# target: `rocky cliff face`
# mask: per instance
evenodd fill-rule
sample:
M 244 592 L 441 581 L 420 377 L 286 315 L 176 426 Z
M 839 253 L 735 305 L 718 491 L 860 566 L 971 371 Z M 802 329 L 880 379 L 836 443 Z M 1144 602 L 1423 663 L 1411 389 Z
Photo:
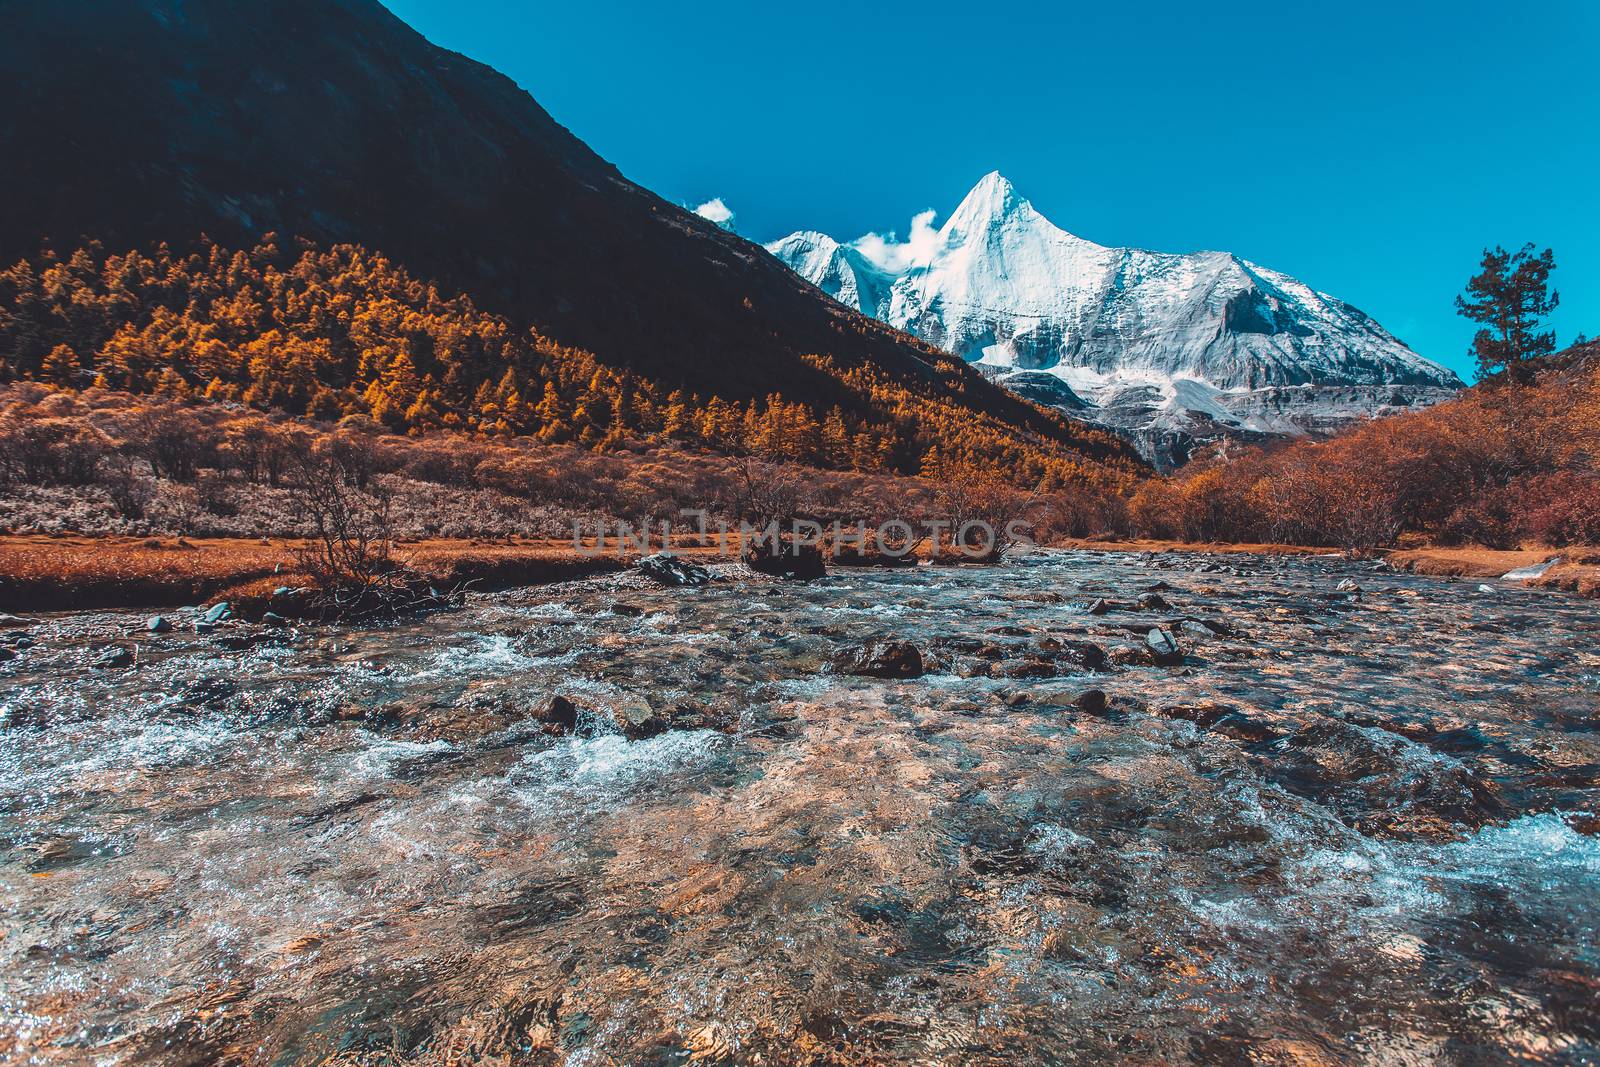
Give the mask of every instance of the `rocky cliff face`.
M 768 246 L 776 256 L 836 299 L 960 355 L 1018 392 L 1128 433 L 1159 463 L 1181 462 L 1195 442 L 1228 433 L 1244 436 L 1316 432 L 1352 419 L 1439 400 L 1462 386 L 1454 373 L 1417 355 L 1360 310 L 1289 277 L 1220 251 L 1178 255 L 1100 246 L 1055 227 L 997 173 L 982 178 L 940 228 L 887 251 L 879 241 L 843 244 L 816 232 L 800 232 Z

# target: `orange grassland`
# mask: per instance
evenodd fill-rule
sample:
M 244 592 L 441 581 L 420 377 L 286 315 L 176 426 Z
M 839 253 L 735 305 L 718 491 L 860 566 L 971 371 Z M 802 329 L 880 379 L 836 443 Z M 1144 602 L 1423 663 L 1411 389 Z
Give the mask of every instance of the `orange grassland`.
M 307 583 L 295 557 L 299 541 L 283 539 L 213 538 L 158 538 L 16 535 L 0 537 L 0 610 L 8 613 L 188 605 L 226 599 L 244 604 L 263 603 L 274 588 Z M 568 541 L 520 539 L 497 541 L 435 539 L 399 542 L 395 556 L 443 585 L 489 590 L 567 580 L 621 569 L 637 558 L 637 551 L 580 552 Z M 1436 577 L 1491 578 L 1559 556 L 1563 561 L 1530 585 L 1600 597 L 1600 550 L 1533 547 L 1507 551 L 1478 548 L 1413 547 L 1388 552 L 1387 559 L 1398 569 Z M 1198 543 L 1142 539 L 1121 541 L 1063 540 L 1056 547 L 1109 552 L 1192 552 L 1216 554 L 1330 554 L 1327 548 L 1269 544 Z M 686 537 L 670 546 L 675 553 L 703 559 L 727 558 L 716 543 L 699 544 Z
M 175 606 L 225 599 L 248 602 L 263 598 L 276 587 L 307 583 L 294 554 L 301 542 L 286 539 L 200 538 L 138 538 L 25 535 L 0 537 L 0 611 L 28 613 L 53 610 Z M 484 589 L 540 584 L 622 569 L 630 559 L 611 549 L 601 556 L 579 552 L 569 542 L 520 540 L 495 542 L 447 540 L 406 541 L 395 546 L 396 557 L 442 584 Z M 717 547 L 678 543 L 672 550 L 685 555 L 717 556 Z

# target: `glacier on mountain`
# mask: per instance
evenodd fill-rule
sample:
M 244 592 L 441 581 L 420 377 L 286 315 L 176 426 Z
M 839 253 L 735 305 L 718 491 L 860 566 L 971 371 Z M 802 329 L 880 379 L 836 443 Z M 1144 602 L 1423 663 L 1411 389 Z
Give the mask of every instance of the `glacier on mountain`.
M 934 230 L 930 212 L 916 218 L 910 240 L 896 243 L 873 235 L 845 244 L 817 231 L 800 231 L 766 246 L 775 256 L 842 303 L 920 336 L 966 359 L 1024 396 L 1127 433 L 1161 466 L 1184 462 L 1197 443 L 1224 436 L 1245 439 L 1330 431 L 1345 422 L 1444 399 L 1463 385 L 1455 374 L 1418 355 L 1360 310 L 1298 281 L 1225 252 L 1174 254 L 1100 246 L 1055 227 L 996 172 L 981 179 L 944 223 Z

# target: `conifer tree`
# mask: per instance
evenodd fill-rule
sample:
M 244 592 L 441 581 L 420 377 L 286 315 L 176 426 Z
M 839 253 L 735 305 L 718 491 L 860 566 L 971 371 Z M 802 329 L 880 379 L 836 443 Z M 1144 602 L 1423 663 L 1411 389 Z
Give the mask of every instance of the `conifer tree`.
M 46 354 L 40 369 L 39 376 L 41 380 L 60 386 L 71 386 L 80 369 L 80 362 L 76 353 L 65 344 L 57 344 Z
M 1555 266 L 1551 248 L 1537 254 L 1531 242 L 1513 254 L 1500 247 L 1485 250 L 1480 272 L 1468 281 L 1466 293 L 1455 298 L 1458 313 L 1484 326 L 1475 335 L 1471 349 L 1481 377 L 1487 378 L 1503 371 L 1510 382 L 1524 385 L 1533 378 L 1531 361 L 1555 351 L 1555 331 L 1540 332 L 1540 326 L 1559 304 L 1559 294 L 1549 289 L 1549 276 Z

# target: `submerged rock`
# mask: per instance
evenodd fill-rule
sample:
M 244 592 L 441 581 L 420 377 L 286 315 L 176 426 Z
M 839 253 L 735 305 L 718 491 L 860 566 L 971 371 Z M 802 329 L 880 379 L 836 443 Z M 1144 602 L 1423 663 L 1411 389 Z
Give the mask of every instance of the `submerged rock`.
M 695 586 L 709 584 L 712 579 L 709 571 L 703 566 L 684 560 L 668 552 L 663 552 L 640 559 L 636 565 L 638 570 L 659 583 L 669 586 Z
M 1285 730 L 1262 716 L 1235 709 L 1228 712 L 1207 725 L 1207 730 L 1246 744 L 1256 744 L 1277 740 L 1285 736 Z
M 841 668 L 849 674 L 890 679 L 906 679 L 920 677 L 924 672 L 924 662 L 920 649 L 909 642 L 898 640 L 880 640 L 844 654 L 841 658 Z

